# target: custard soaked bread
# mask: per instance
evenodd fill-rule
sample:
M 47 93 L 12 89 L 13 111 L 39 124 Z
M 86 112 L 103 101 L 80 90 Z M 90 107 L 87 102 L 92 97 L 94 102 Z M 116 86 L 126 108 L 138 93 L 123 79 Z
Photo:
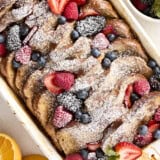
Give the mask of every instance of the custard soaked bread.
M 141 147 L 145 147 L 154 140 L 160 138 L 159 123 L 159 103 L 160 93 L 153 90 L 160 90 L 160 81 L 157 63 L 149 58 L 139 41 L 137 40 L 129 26 L 124 20 L 120 19 L 117 13 L 109 1 L 103 0 L 65 0 L 61 1 L 49 0 L 24 0 L 22 1 L 18 0 L 11 3 L 4 3 L 0 10 L 0 51 L 2 58 L 0 64 L 0 72 L 17 95 L 19 95 L 33 115 L 37 118 L 40 124 L 45 130 L 58 150 L 67 154 L 74 154 L 67 156 L 67 160 L 76 159 L 76 155 L 82 160 L 103 158 L 112 156 L 108 152 L 108 147 L 115 153 L 114 156 L 120 156 L 121 160 L 134 160 L 142 155 Z M 155 122 L 150 123 L 150 119 Z

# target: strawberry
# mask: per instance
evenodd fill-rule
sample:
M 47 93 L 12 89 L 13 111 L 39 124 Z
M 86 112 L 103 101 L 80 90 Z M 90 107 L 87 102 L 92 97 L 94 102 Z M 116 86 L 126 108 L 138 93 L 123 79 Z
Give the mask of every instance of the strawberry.
M 116 152 L 118 152 L 120 156 L 120 159 L 118 160 L 134 160 L 141 156 L 142 154 L 142 150 L 138 147 L 135 145 L 131 143 L 125 142 L 122 142 L 118 143 L 115 147 Z
M 62 91 L 62 88 L 60 88 L 54 85 L 53 81 L 55 77 L 55 73 L 50 73 L 52 74 L 48 74 L 44 79 L 44 83 L 46 87 L 51 93 L 58 94 L 62 93 L 63 89 Z
M 153 119 L 148 122 L 148 127 L 149 127 L 157 123 L 157 121 Z
M 63 89 L 68 91 L 74 83 L 74 75 L 72 73 L 62 72 L 58 72 L 56 73 L 55 74 L 54 81 L 53 81 L 56 86 Z
M 102 31 L 103 34 L 106 35 L 113 33 L 115 33 L 115 31 L 112 25 L 106 25 L 106 26 Z
M 153 136 L 151 132 L 149 132 L 145 135 L 141 135 L 139 134 L 135 136 L 134 141 L 135 144 L 140 147 L 144 147 L 149 144 L 153 141 Z
M 74 2 L 69 2 L 66 6 L 64 10 L 64 11 L 63 15 L 69 20 L 77 20 L 78 18 L 79 13 L 78 12 L 78 5 Z
M 89 151 L 96 151 L 99 147 L 100 149 L 101 143 L 100 142 L 96 142 L 94 143 L 87 143 L 87 147 Z
M 127 87 L 125 94 L 124 101 L 126 107 L 131 108 L 131 104 L 132 106 L 131 102 L 130 97 L 133 91 L 133 86 L 132 85 L 128 85 L 128 89 Z
M 96 16 L 100 14 L 98 13 L 93 9 L 91 8 L 89 9 L 88 9 L 85 11 L 80 12 L 78 20 L 79 19 L 80 20 L 86 18 L 84 17 L 92 16 Z
M 158 109 L 155 114 L 154 116 L 154 120 L 158 122 L 160 122 L 160 109 Z
M 143 11 L 148 8 L 148 4 L 143 2 L 142 0 L 132 0 L 132 2 L 137 9 L 141 11 Z
M 148 128 L 149 132 L 153 133 L 158 129 L 160 128 L 160 124 L 157 123 L 152 125 Z
M 32 50 L 29 46 L 25 45 L 25 46 L 21 48 L 17 51 L 15 55 L 15 59 L 16 61 L 21 63 L 24 64 L 28 64 L 28 63 L 30 60 L 32 52 Z
M 134 92 L 141 96 L 142 96 L 149 93 L 151 88 L 150 89 L 150 85 L 148 81 L 144 79 L 143 79 L 141 80 L 140 80 L 134 83 L 133 88 Z
M 71 154 L 67 156 L 64 160 L 83 160 L 82 156 L 78 153 L 73 153 L 75 154 Z
M 85 5 L 86 4 L 86 0 L 72 0 L 74 3 L 75 1 L 78 6 Z
M 71 123 L 71 121 L 73 117 L 73 115 L 67 111 L 63 109 L 65 108 L 62 106 L 58 106 L 55 111 L 53 118 L 53 123 L 55 127 L 60 128 L 65 127 L 70 121 Z
M 96 48 L 100 50 L 106 49 L 109 45 L 109 42 L 106 37 L 103 33 L 100 33 L 96 35 L 93 40 L 91 45 L 92 45 L 93 48 Z
M 4 57 L 6 54 L 6 48 L 4 44 L 0 44 L 0 57 Z
M 62 14 L 62 12 L 63 12 L 65 7 L 69 1 L 70 0 L 48 0 L 48 4 L 51 10 L 54 14 Z

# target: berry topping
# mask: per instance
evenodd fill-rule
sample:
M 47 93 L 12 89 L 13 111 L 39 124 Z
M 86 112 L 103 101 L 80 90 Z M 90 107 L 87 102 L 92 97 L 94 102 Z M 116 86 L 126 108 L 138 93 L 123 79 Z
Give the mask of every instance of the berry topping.
M 64 10 L 64 16 L 69 20 L 77 20 L 78 18 L 78 13 L 79 15 L 78 11 L 78 7 L 76 3 L 74 2 L 69 2 L 66 6 Z
M 80 37 L 79 33 L 75 30 L 73 30 L 71 34 L 71 37 L 73 41 L 75 41 Z
M 148 127 L 149 132 L 154 133 L 158 128 L 159 130 L 160 124 L 156 123 L 157 124 L 150 125 L 149 129 Z
M 45 57 L 41 56 L 40 57 L 38 60 L 38 64 L 42 67 L 44 67 L 46 63 L 46 61 Z
M 150 85 L 148 81 L 144 79 L 142 80 L 140 80 L 134 83 L 133 88 L 134 92 L 141 96 L 142 96 L 149 93 L 150 91 Z
M 57 96 L 57 100 L 58 104 L 63 106 L 68 110 L 74 112 L 78 111 L 82 106 L 82 101 L 78 99 L 77 99 L 75 95 L 69 92 L 65 92 Z
M 48 74 L 44 79 L 44 83 L 46 87 L 50 92 L 55 94 L 59 94 L 63 91 L 62 88 L 60 88 L 54 85 L 54 83 L 55 73 L 50 73 L 52 74 Z
M 86 17 L 85 19 L 78 21 L 76 25 L 76 29 L 80 34 L 82 36 L 90 36 L 94 35 L 98 33 L 105 27 L 106 23 L 106 19 L 102 16 L 88 16 L 90 17 Z
M 107 69 L 108 68 L 110 67 L 111 63 L 110 59 L 109 58 L 105 58 L 102 60 L 102 64 L 103 68 Z
M 5 36 L 1 34 L 0 35 L 0 43 L 4 43 L 5 41 Z
M 87 90 L 81 90 L 76 93 L 78 99 L 84 100 L 88 98 L 87 97 L 89 96 L 89 94 Z
M 118 152 L 120 156 L 120 159 L 118 160 L 134 160 L 141 156 L 142 154 L 142 150 L 138 147 L 135 145 L 131 143 L 125 142 L 122 142 L 118 143 L 115 147 L 116 152 Z
M 86 4 L 86 0 L 72 0 L 72 1 L 77 3 L 78 7 L 79 6 Z
M 80 119 L 80 122 L 84 124 L 87 124 L 91 122 L 92 121 L 91 116 L 87 113 L 83 113 Z
M 58 19 L 58 24 L 61 24 L 59 25 L 64 24 L 66 23 L 66 17 L 62 16 L 59 16 Z
M 132 104 L 136 101 L 139 100 L 140 97 L 135 93 L 132 93 L 131 95 L 131 99 L 130 97 Z
M 15 56 L 15 60 L 23 64 L 28 64 L 28 62 L 29 62 L 31 57 L 32 51 L 30 47 L 26 45 L 26 46 L 23 47 L 17 51 Z
M 106 26 L 102 31 L 103 34 L 106 35 L 110 34 L 115 32 L 113 26 L 111 25 L 106 25 Z
M 152 119 L 152 121 L 151 119 L 148 123 L 148 127 L 152 126 L 152 125 L 157 123 L 157 121 L 156 121 Z
M 146 135 L 148 132 L 148 126 L 144 125 L 140 126 L 138 129 L 138 133 L 141 135 Z
M 133 91 L 133 86 L 132 85 L 128 85 L 128 86 L 125 92 L 124 103 L 127 108 L 131 108 L 132 104 L 130 98 Z
M 115 50 L 107 52 L 105 57 L 108 58 L 112 61 L 113 61 L 118 58 L 118 51 Z
M 111 42 L 112 42 L 118 37 L 114 34 L 112 33 L 107 35 L 107 39 Z
M 154 116 L 154 120 L 158 122 L 160 122 L 160 109 L 158 109 L 155 114 Z
M 54 14 L 62 14 L 62 12 L 63 12 L 65 7 L 69 1 L 70 0 L 59 0 L 61 1 L 57 0 L 59 1 L 55 0 L 48 0 L 48 4 L 51 10 Z
M 64 111 L 64 107 L 62 106 L 58 106 L 55 111 L 53 118 L 53 123 L 55 127 L 60 128 L 65 127 L 70 121 L 71 123 L 72 118 L 73 118 L 72 114 L 65 110 Z
M 6 53 L 6 48 L 4 44 L 0 44 L 0 57 L 4 57 L 5 56 L 7 52 Z
M 109 45 L 109 42 L 103 33 L 100 33 L 96 35 L 93 40 L 91 45 L 92 45 L 93 48 L 96 48 L 100 50 L 106 49 Z
M 148 5 L 146 2 L 146 0 L 132 0 L 132 2 L 137 9 L 141 11 L 145 11 L 143 10 L 147 9 Z
M 78 121 L 80 121 L 82 114 L 83 114 L 82 111 L 78 110 L 77 110 L 75 114 L 75 119 Z
M 55 74 L 54 83 L 56 86 L 68 91 L 69 91 L 72 86 L 74 83 L 74 75 L 72 73 L 64 72 L 58 72 L 56 73 Z
M 28 35 L 30 30 L 28 26 L 26 24 L 22 24 L 21 26 L 20 24 L 20 35 L 22 39 L 23 39 Z
M 21 65 L 21 63 L 16 61 L 15 58 L 12 62 L 12 65 L 14 69 L 18 69 Z
M 91 151 L 96 151 L 99 147 L 100 149 L 101 143 L 100 142 L 97 142 L 93 143 L 88 143 L 87 146 L 88 150 Z
M 82 156 L 78 153 L 73 153 L 75 154 L 71 154 L 67 156 L 64 160 L 83 160 Z
M 101 54 L 102 53 L 98 50 L 100 49 L 95 48 L 94 47 L 91 51 L 92 56 L 96 58 L 98 58 Z
M 158 131 L 155 131 L 154 136 L 155 139 L 160 139 L 160 130 L 156 130 Z
M 160 91 L 160 75 L 154 75 L 150 77 L 149 81 L 152 89 L 155 90 Z
M 79 20 L 83 19 L 89 16 L 98 16 L 99 15 L 94 9 L 90 8 L 86 9 L 88 10 L 82 11 L 79 15 Z
M 41 56 L 39 52 L 33 52 L 31 56 L 31 60 L 32 60 L 36 62 L 39 60 L 40 56 Z
M 17 25 L 15 25 L 11 27 L 8 32 L 6 44 L 7 45 L 7 49 L 10 51 L 14 51 L 20 49 L 21 47 L 20 31 L 20 27 Z
M 134 142 L 137 146 L 142 147 L 143 147 L 149 144 L 153 141 L 153 137 L 151 132 L 149 132 L 145 135 L 136 135 L 134 139 Z
M 82 149 L 81 148 L 80 153 L 83 158 L 83 159 L 87 159 L 88 157 L 88 153 L 89 153 L 87 149 Z
M 157 65 L 157 63 L 153 60 L 149 60 L 148 62 L 148 66 L 152 68 L 153 70 Z
M 154 73 L 158 75 L 160 74 L 160 67 L 158 66 L 157 65 L 154 69 Z

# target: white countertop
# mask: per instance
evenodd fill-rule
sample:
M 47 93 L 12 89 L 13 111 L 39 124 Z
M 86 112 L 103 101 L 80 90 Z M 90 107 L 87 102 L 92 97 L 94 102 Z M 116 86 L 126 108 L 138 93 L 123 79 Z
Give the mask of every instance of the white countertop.
M 8 134 L 14 138 L 15 138 L 17 142 L 22 150 L 23 155 L 32 154 L 41 154 L 41 152 L 37 145 L 36 145 L 31 137 L 26 132 L 21 123 L 17 120 L 12 112 L 8 106 L 7 102 L 3 101 L 0 94 L 0 132 L 3 132 Z M 160 30 L 158 25 L 151 24 L 145 21 L 138 19 L 140 22 L 140 23 L 144 28 L 148 34 L 150 36 L 157 46 L 160 52 Z

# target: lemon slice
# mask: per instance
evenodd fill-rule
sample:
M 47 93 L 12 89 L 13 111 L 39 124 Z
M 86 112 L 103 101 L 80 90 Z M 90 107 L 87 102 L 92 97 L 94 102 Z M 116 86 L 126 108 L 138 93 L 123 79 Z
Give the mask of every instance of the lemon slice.
M 28 156 L 23 157 L 23 159 L 21 160 L 49 160 L 43 156 L 39 155 L 30 155 Z
M 19 147 L 15 141 L 15 140 L 8 136 L 8 135 L 1 133 L 0 134 L 0 160 L 21 160 L 21 153 Z

